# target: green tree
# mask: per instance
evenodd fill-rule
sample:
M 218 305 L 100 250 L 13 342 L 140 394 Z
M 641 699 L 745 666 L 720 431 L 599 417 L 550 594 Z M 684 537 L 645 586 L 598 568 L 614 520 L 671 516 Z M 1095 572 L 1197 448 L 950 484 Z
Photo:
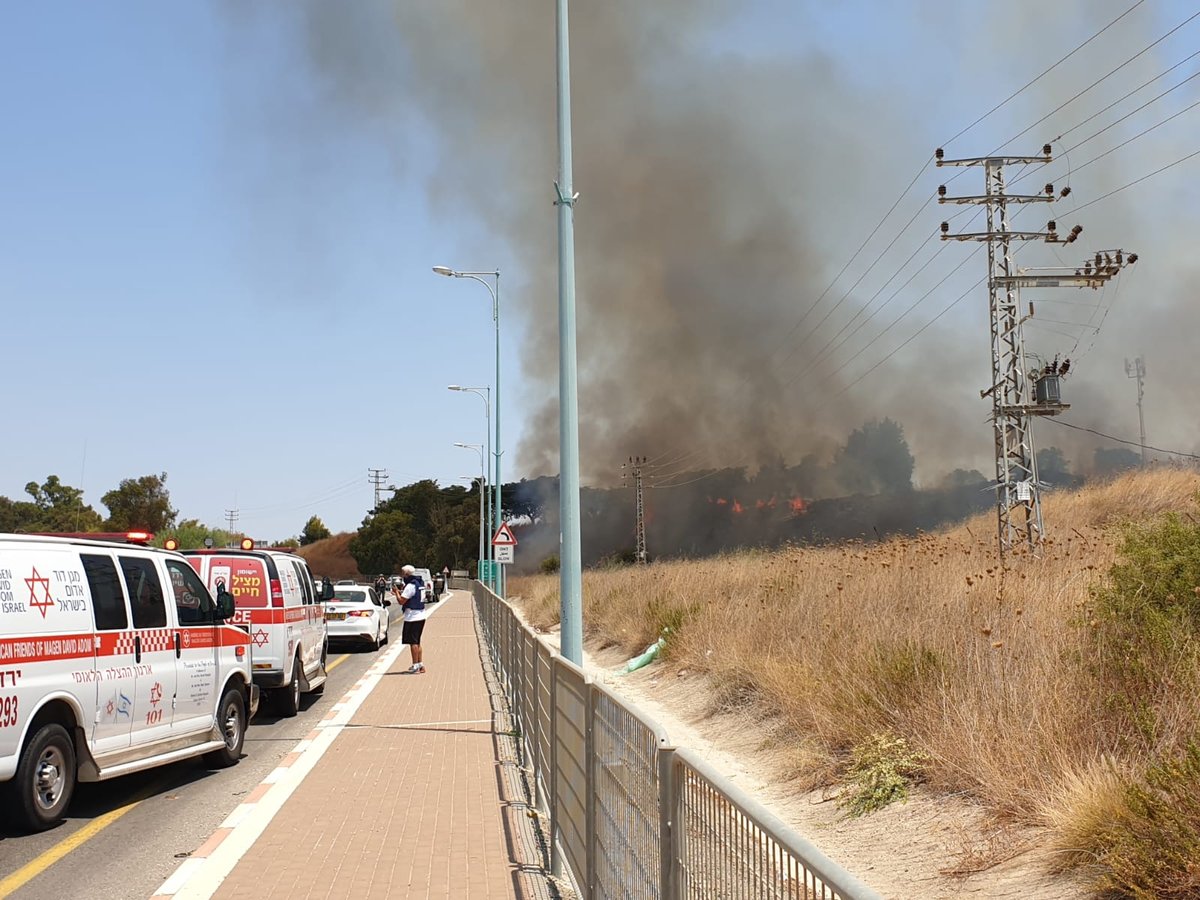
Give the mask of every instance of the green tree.
M 869 422 L 850 434 L 845 446 L 835 453 L 834 466 L 838 479 L 848 493 L 887 493 L 911 490 L 914 460 L 899 424 L 886 418 L 882 420 Z
M 205 546 L 205 538 L 211 538 L 213 547 L 224 547 L 231 541 L 231 535 L 227 530 L 211 528 L 196 519 L 185 519 L 169 532 L 163 532 L 156 535 L 155 543 L 160 547 L 169 535 L 177 540 L 180 549 L 197 549 Z
M 138 529 L 156 533 L 170 529 L 175 523 L 177 510 L 171 508 L 169 494 L 165 485 L 168 474 L 164 472 L 159 475 L 148 475 L 135 479 L 125 479 L 121 481 L 119 487 L 103 495 L 101 502 L 110 510 L 106 527 L 114 531 Z
M 307 522 L 300 536 L 299 545 L 304 546 L 322 540 L 331 536 L 331 531 L 327 528 L 319 517 L 314 515 Z
M 461 486 L 441 488 L 432 480 L 424 480 L 401 488 L 372 515 L 368 516 L 350 543 L 349 550 L 362 573 L 394 572 L 405 563 L 437 569 L 452 562 L 457 568 L 462 561 L 462 555 L 478 545 L 478 495 Z
M 32 498 L 32 502 L 10 501 L 4 513 L 10 520 L 11 530 L 22 532 L 92 532 L 101 530 L 102 520 L 99 514 L 89 505 L 84 504 L 82 499 L 83 491 L 62 483 L 57 475 L 50 475 L 42 485 L 30 481 L 24 489 Z

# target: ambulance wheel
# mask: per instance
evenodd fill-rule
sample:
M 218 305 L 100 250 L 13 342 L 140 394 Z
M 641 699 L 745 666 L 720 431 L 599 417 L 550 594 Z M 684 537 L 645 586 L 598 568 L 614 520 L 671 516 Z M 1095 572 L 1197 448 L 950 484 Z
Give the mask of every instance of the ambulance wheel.
M 204 761 L 211 768 L 227 768 L 237 763 L 240 758 L 243 746 L 247 722 L 245 706 L 241 691 L 235 687 L 231 687 L 226 691 L 218 710 L 217 721 L 225 746 L 204 755 Z
M 76 781 L 76 758 L 73 742 L 65 727 L 56 723 L 44 725 L 35 733 L 22 752 L 14 778 L 9 786 L 12 793 L 14 819 L 31 831 L 44 831 L 60 821 L 72 797 Z
M 296 716 L 299 710 L 301 690 L 300 678 L 302 663 L 298 652 L 293 662 L 293 674 L 289 685 L 279 691 L 278 695 L 281 717 L 288 718 Z

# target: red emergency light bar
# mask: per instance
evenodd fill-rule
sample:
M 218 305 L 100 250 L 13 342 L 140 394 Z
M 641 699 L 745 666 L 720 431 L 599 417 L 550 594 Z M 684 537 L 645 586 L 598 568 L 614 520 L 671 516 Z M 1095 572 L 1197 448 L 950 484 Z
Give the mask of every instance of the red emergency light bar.
M 102 532 L 86 533 L 48 532 L 32 533 L 38 536 L 59 537 L 71 539 L 79 539 L 94 540 L 144 545 L 148 544 L 153 540 L 154 534 L 144 531 L 130 531 L 128 532 Z

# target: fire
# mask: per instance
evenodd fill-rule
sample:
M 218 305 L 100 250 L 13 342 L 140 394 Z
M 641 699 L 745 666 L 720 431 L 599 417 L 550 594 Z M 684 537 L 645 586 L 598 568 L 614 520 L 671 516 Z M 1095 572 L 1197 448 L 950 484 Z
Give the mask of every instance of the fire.
M 792 498 L 788 501 L 793 514 L 803 514 L 806 510 L 806 505 L 804 500 L 798 496 Z
M 732 507 L 732 512 L 736 514 L 740 514 L 744 512 L 745 509 L 740 502 L 736 499 L 734 499 Z

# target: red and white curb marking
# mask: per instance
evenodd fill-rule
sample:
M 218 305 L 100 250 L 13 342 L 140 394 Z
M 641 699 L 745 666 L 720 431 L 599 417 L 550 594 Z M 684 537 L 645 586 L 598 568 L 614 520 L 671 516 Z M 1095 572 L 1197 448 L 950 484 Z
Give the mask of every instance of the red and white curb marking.
M 262 833 L 349 722 L 366 698 L 405 650 L 403 643 L 397 643 L 380 656 L 340 700 L 334 704 L 322 719 L 233 811 L 217 829 L 158 889 L 150 900 L 208 900 Z M 453 598 L 449 596 L 430 611 L 430 617 Z

